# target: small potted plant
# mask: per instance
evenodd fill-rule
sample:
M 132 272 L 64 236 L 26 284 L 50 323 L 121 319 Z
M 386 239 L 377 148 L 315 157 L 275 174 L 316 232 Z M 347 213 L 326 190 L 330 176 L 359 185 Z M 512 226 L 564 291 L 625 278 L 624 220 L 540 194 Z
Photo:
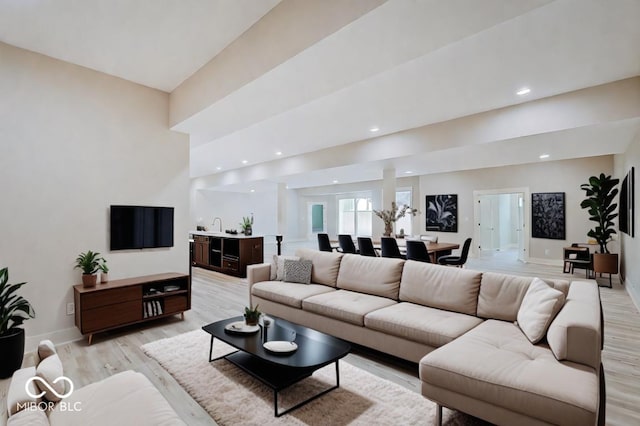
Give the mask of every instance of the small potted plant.
M 99 269 L 101 273 L 101 283 L 107 283 L 109 280 L 108 271 L 109 273 L 109 267 L 108 267 L 106 259 L 103 259 L 101 263 L 99 265 Z
M 26 283 L 12 284 L 8 284 L 8 268 L 2 268 L 0 271 L 0 379 L 9 378 L 22 364 L 25 345 L 25 332 L 21 325 L 27 319 L 36 317 L 34 311 L 31 305 L 22 297 L 16 294 L 17 290 Z
M 616 233 L 613 220 L 618 216 L 617 210 L 617 205 L 614 201 L 618 191 L 616 187 L 620 179 L 615 179 L 602 173 L 600 176 L 591 176 L 588 183 L 581 185 L 581 189 L 585 191 L 587 198 L 582 201 L 580 205 L 582 209 L 588 209 L 589 219 L 596 222 L 596 227 L 588 231 L 587 236 L 595 239 L 600 248 L 599 252 L 594 254 L 593 259 L 593 264 L 594 272 L 599 273 L 618 273 L 618 255 L 610 253 L 607 247 L 607 243 L 611 240 L 612 235 Z
M 245 323 L 249 326 L 253 326 L 258 325 L 261 313 L 258 309 L 258 305 L 257 304 L 254 308 L 246 307 L 245 306 L 244 313 Z
M 253 215 L 249 216 L 251 217 L 243 217 L 241 222 L 240 225 L 245 235 L 248 236 L 252 235 L 252 226 L 254 222 Z
M 83 271 L 82 282 L 84 287 L 94 287 L 97 282 L 97 277 L 96 272 L 99 270 L 101 262 L 105 260 L 100 257 L 100 253 L 89 250 L 85 253 L 81 253 L 77 258 L 75 268 L 79 268 Z

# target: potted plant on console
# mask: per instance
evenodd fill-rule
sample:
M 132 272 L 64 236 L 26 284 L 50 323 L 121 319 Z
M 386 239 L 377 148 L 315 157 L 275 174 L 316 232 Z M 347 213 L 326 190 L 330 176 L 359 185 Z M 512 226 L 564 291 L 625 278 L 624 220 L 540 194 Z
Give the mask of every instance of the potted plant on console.
M 25 342 L 25 334 L 24 329 L 20 327 L 25 320 L 30 318 L 34 318 L 35 314 L 29 302 L 22 297 L 16 294 L 17 290 L 26 283 L 12 284 L 8 284 L 8 268 L 2 268 L 0 271 L 0 379 L 8 378 L 22 365 Z
M 599 252 L 593 254 L 593 267 L 594 273 L 601 273 L 618 274 L 618 254 L 614 254 L 610 253 L 607 247 L 607 243 L 611 240 L 612 235 L 616 234 L 613 220 L 619 215 L 616 211 L 617 205 L 614 201 L 615 197 L 618 193 L 617 185 L 620 181 L 602 173 L 598 176 L 591 176 L 588 183 L 581 185 L 581 189 L 585 191 L 587 198 L 582 201 L 580 205 L 582 209 L 588 209 L 589 219 L 597 223 L 596 227 L 590 230 L 587 234 L 591 238 L 595 239 L 599 246 Z
M 109 267 L 108 267 L 106 259 L 103 259 L 101 263 L 99 265 L 99 269 L 101 273 L 101 283 L 107 283 L 109 280 L 108 271 L 109 273 Z
M 96 272 L 100 269 L 100 264 L 105 260 L 100 257 L 100 253 L 89 250 L 85 253 L 81 253 L 77 258 L 75 268 L 79 268 L 83 271 L 82 282 L 84 287 L 92 287 L 96 286 L 97 280 Z

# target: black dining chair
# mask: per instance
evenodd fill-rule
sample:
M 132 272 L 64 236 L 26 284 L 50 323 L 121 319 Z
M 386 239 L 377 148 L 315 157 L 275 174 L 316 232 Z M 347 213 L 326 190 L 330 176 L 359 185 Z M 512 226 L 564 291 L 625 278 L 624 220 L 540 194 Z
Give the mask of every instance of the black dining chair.
M 408 240 L 406 242 L 406 260 L 412 260 L 430 263 L 431 259 L 427 249 L 426 242 L 422 241 Z
M 364 256 L 377 257 L 378 255 L 375 249 L 371 238 L 365 237 L 358 237 L 357 239 L 358 243 L 358 247 L 360 255 Z
M 357 254 L 358 252 L 352 239 L 351 235 L 345 234 L 339 234 L 338 237 L 339 245 L 340 247 L 338 251 L 345 253 Z
M 318 246 L 320 251 L 332 252 L 333 251 L 333 247 L 332 247 L 330 242 L 329 235 L 325 233 L 318 233 L 317 236 L 318 242 Z
M 382 257 L 395 258 L 399 258 L 403 259 L 406 257 L 401 254 L 397 242 L 395 238 L 389 237 L 381 237 L 381 253 Z
M 442 265 L 452 266 L 463 267 L 467 260 L 472 238 L 467 238 L 464 243 L 461 253 L 459 256 L 454 255 L 450 255 L 442 256 L 438 258 L 438 263 Z

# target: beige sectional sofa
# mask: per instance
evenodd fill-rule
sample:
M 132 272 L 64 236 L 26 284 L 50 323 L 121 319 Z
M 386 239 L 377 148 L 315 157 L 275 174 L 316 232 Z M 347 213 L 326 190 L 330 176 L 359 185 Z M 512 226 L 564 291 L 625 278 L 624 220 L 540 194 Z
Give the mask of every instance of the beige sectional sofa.
M 423 395 L 437 403 L 440 422 L 441 406 L 457 409 L 497 424 L 511 425 L 570 424 L 578 425 L 595 424 L 602 420 L 600 381 L 600 356 L 602 336 L 599 294 L 596 281 L 545 280 L 548 285 L 562 292 L 564 303 L 541 342 L 533 345 L 515 322 L 522 302 L 533 279 L 489 272 L 482 272 L 398 259 L 378 258 L 301 249 L 295 255 L 313 261 L 311 284 L 301 284 L 275 280 L 271 270 L 277 263 L 253 265 L 248 268 L 249 293 L 252 305 L 259 304 L 262 311 L 419 364 Z

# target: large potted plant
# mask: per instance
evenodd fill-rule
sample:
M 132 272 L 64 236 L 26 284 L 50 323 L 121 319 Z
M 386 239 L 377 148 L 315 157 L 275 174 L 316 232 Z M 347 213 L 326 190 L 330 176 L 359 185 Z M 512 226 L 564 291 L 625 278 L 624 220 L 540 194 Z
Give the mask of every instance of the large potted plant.
M 100 257 L 100 253 L 89 250 L 85 253 L 81 253 L 77 258 L 75 268 L 79 268 L 83 271 L 82 282 L 84 287 L 95 287 L 97 282 L 97 277 L 96 273 L 99 269 L 102 261 L 104 263 L 104 259 Z
M 614 201 L 618 191 L 616 187 L 620 180 L 612 178 L 612 176 L 601 173 L 600 176 L 590 176 L 589 183 L 581 184 L 581 189 L 585 191 L 587 198 L 582 201 L 580 206 L 584 209 L 588 209 L 589 219 L 598 224 L 586 234 L 595 240 L 599 246 L 599 252 L 594 254 L 593 261 L 594 272 L 601 273 L 618 274 L 618 255 L 610 253 L 607 247 L 607 243 L 611 240 L 612 235 L 616 234 L 613 220 L 618 216 L 617 210 L 617 205 Z
M 24 329 L 20 327 L 25 320 L 30 318 L 34 318 L 35 314 L 30 304 L 22 297 L 16 294 L 17 290 L 26 283 L 12 284 L 8 284 L 8 268 L 2 268 L 0 271 L 0 379 L 8 378 L 18 369 L 21 367 L 23 358 L 25 342 L 25 334 Z

